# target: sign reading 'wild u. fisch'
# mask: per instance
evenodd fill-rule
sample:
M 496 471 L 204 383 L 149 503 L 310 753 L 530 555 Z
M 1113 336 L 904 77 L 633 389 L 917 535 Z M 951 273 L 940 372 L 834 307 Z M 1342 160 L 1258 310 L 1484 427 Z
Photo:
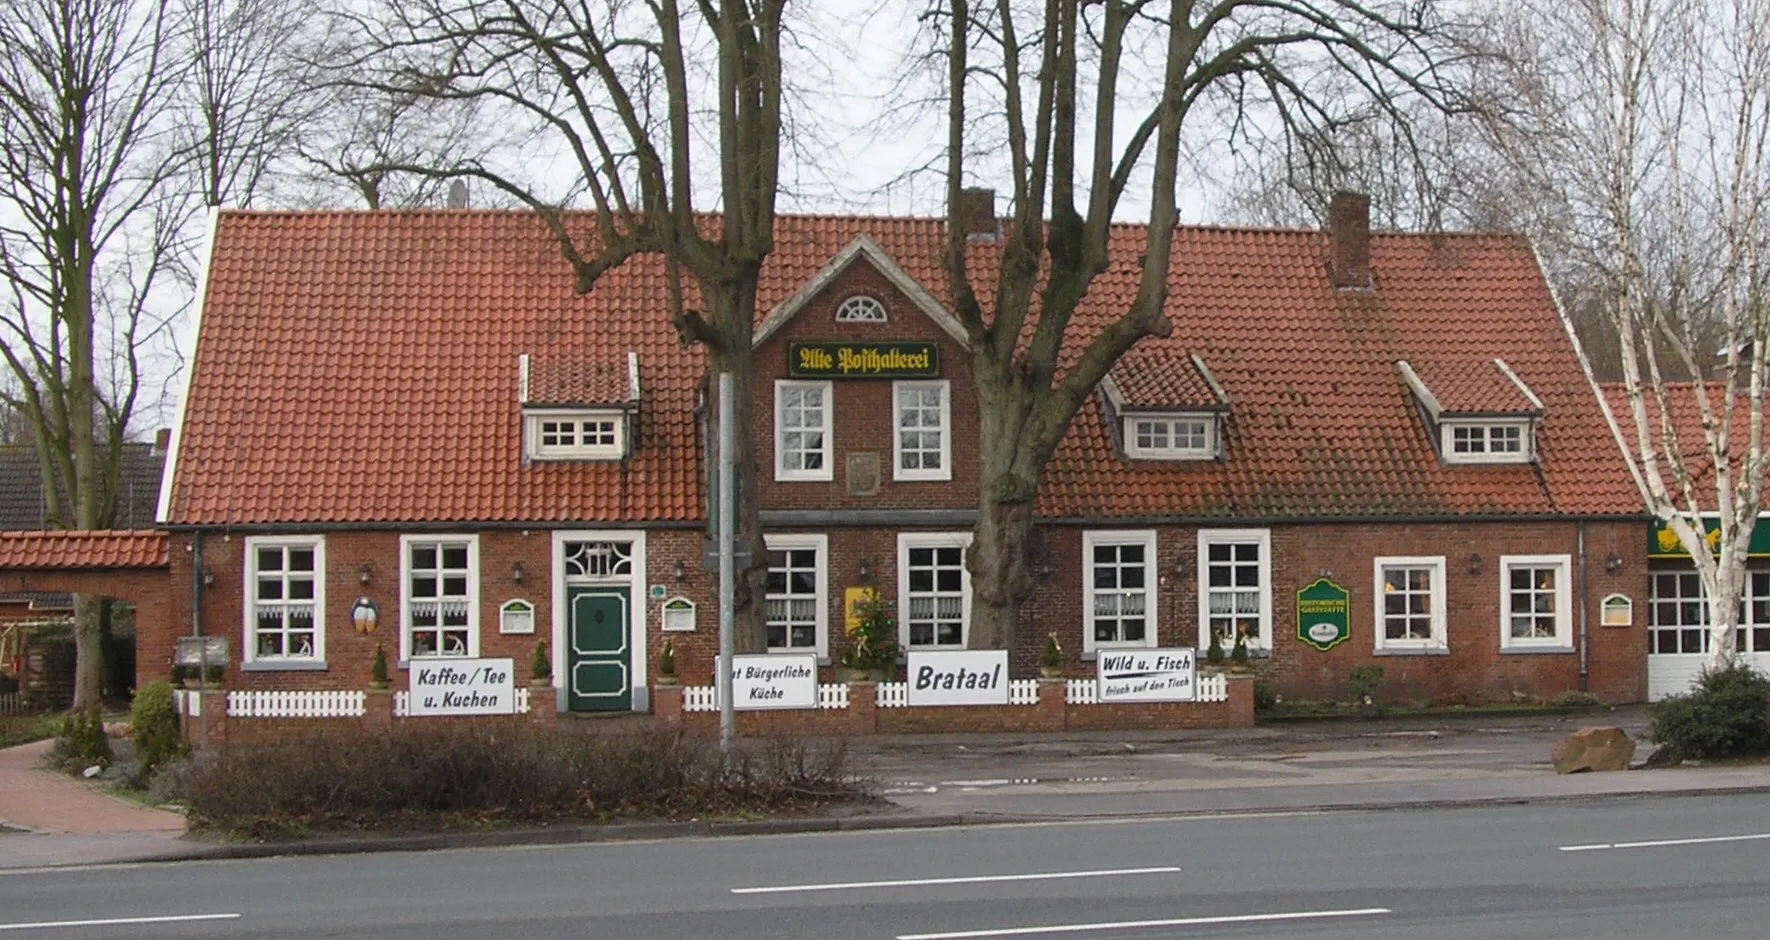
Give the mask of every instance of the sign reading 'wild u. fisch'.
M 938 344 L 930 342 L 843 343 L 804 342 L 788 344 L 788 376 L 795 378 L 903 379 L 910 378 L 936 378 L 941 374 Z

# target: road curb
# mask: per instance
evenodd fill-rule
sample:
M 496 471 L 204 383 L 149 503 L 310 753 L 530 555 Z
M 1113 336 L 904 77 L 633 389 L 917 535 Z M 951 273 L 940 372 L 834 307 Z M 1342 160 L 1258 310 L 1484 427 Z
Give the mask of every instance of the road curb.
M 449 849 L 605 843 L 691 838 L 905 830 L 962 827 L 1271 815 L 1298 813 L 1393 812 L 1492 806 L 1672 798 L 1770 793 L 1770 784 L 1649 791 L 1612 791 L 1591 793 L 1480 797 L 1412 801 L 1395 804 L 1333 803 L 1089 815 L 1007 814 L 920 814 L 756 820 L 634 823 L 391 836 L 378 838 L 326 838 L 280 843 L 193 843 L 186 849 L 118 860 L 57 863 L 39 867 L 60 868 L 104 864 L 145 864 L 190 861 L 237 860 L 283 857 L 432 851 Z

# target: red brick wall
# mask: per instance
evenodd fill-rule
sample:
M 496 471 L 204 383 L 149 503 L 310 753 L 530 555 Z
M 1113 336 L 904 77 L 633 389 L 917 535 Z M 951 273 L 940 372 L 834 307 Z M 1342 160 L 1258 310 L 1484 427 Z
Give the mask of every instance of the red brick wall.
M 1577 554 L 1577 527 L 1571 523 L 1458 523 L 1403 525 L 1292 525 L 1272 528 L 1274 648 L 1255 668 L 1274 693 L 1290 699 L 1342 700 L 1351 668 L 1372 661 L 1384 666 L 1383 697 L 1397 703 L 1424 701 L 1443 703 L 1545 699 L 1580 686 L 1578 653 L 1501 653 L 1499 559 L 1503 554 Z M 365 688 L 376 642 L 385 643 L 398 689 L 399 541 L 398 532 L 335 532 L 327 535 L 327 672 L 232 672 L 230 687 L 257 689 Z M 1593 523 L 1586 530 L 1586 590 L 1580 590 L 1576 555 L 1573 595 L 1588 605 L 1588 690 L 1609 702 L 1639 701 L 1645 697 L 1647 584 L 1638 523 Z M 537 639 L 552 644 L 551 535 L 540 529 L 480 533 L 480 651 L 484 657 L 512 657 L 523 680 Z M 1445 555 L 1449 655 L 1374 655 L 1373 559 L 1378 555 Z M 1012 659 L 1014 676 L 1033 676 L 1047 631 L 1059 633 L 1069 676 L 1092 676 L 1094 664 L 1083 660 L 1082 527 L 1052 526 L 1044 531 L 1056 567 L 1026 610 Z M 696 631 L 670 634 L 683 683 L 709 682 L 717 646 L 716 576 L 702 566 L 703 535 L 697 530 L 655 530 L 648 534 L 648 580 L 699 605 Z M 829 530 L 829 654 L 836 659 L 845 647 L 842 606 L 845 587 L 873 586 L 890 599 L 897 599 L 897 530 L 856 528 Z M 1197 641 L 1197 528 L 1168 527 L 1158 530 L 1156 623 L 1159 645 L 1188 646 Z M 1324 654 L 1296 639 L 1295 593 L 1325 571 L 1351 592 L 1351 640 Z M 205 538 L 205 564 L 217 578 L 205 597 L 204 633 L 230 637 L 237 662 L 243 640 L 240 601 L 243 576 L 242 538 Z M 179 538 L 172 548 L 170 630 L 143 630 L 141 668 L 148 679 L 165 675 L 173 635 L 188 632 L 189 539 Z M 514 596 L 536 605 L 535 635 L 499 635 L 498 606 Z M 1598 603 L 1614 591 L 1636 600 L 1635 625 L 1625 628 L 1599 627 Z M 351 604 L 362 593 L 378 602 L 382 619 L 375 635 L 358 635 L 348 622 Z M 663 639 L 660 601 L 641 597 L 646 619 L 646 659 L 654 667 Z M 1614 552 L 1625 562 L 1616 575 L 1605 571 L 1605 558 Z M 526 574 L 521 586 L 512 581 L 511 565 L 520 558 Z M 360 585 L 357 572 L 363 563 L 372 565 L 371 584 Z M 681 560 L 686 577 L 678 583 L 672 569 Z M 1474 554 L 1482 558 L 1480 573 L 1470 571 Z M 859 575 L 863 559 L 871 575 Z
M 755 426 L 761 506 L 768 509 L 810 509 L 975 508 L 977 504 L 977 405 L 963 346 L 922 312 L 864 259 L 857 261 L 809 301 L 794 318 L 755 350 Z M 893 481 L 893 383 L 888 379 L 832 379 L 833 411 L 833 479 L 828 482 L 774 481 L 774 382 L 786 377 L 788 343 L 807 341 L 935 341 L 939 346 L 943 378 L 950 382 L 952 482 Z M 880 463 L 880 487 L 875 496 L 849 496 L 846 474 L 849 453 L 877 452 Z M 887 309 L 888 323 L 836 323 L 836 308 L 847 298 L 864 293 L 879 299 Z

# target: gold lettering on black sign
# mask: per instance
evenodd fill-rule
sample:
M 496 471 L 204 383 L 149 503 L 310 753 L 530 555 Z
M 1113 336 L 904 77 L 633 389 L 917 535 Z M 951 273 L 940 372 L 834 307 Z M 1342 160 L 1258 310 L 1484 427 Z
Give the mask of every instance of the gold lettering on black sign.
M 884 344 L 794 343 L 788 347 L 788 374 L 800 378 L 934 378 L 940 375 L 939 349 L 935 343 L 906 342 Z

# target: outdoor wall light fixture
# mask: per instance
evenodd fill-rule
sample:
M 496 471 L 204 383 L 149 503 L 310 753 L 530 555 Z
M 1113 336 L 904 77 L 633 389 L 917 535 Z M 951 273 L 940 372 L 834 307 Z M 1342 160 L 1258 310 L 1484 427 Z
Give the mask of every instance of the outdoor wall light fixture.
M 206 565 L 201 571 L 202 584 L 206 587 L 213 587 L 215 583 L 215 577 L 213 573 Z
M 1608 573 L 1614 575 L 1621 569 L 1624 563 L 1624 558 L 1617 552 L 1611 551 L 1605 561 L 1605 568 Z
M 523 583 L 525 576 L 524 569 L 521 560 L 513 562 L 511 573 L 511 578 L 514 583 L 519 584 Z
M 371 584 L 372 576 L 372 566 L 365 562 L 359 566 L 358 572 L 360 584 L 365 585 Z
M 867 581 L 871 580 L 873 573 L 870 559 L 866 557 L 861 557 L 858 562 L 857 569 L 857 578 L 862 581 Z
M 686 582 L 687 578 L 687 568 L 681 560 L 677 560 L 674 564 L 673 569 L 673 574 L 674 580 L 678 583 Z
M 1172 570 L 1175 577 L 1180 578 L 1184 577 L 1187 572 L 1186 562 L 1182 559 L 1175 562 Z
M 1470 574 L 1474 575 L 1478 575 L 1482 573 L 1484 566 L 1484 562 L 1482 556 L 1478 553 L 1472 553 L 1468 559 L 1468 569 Z

